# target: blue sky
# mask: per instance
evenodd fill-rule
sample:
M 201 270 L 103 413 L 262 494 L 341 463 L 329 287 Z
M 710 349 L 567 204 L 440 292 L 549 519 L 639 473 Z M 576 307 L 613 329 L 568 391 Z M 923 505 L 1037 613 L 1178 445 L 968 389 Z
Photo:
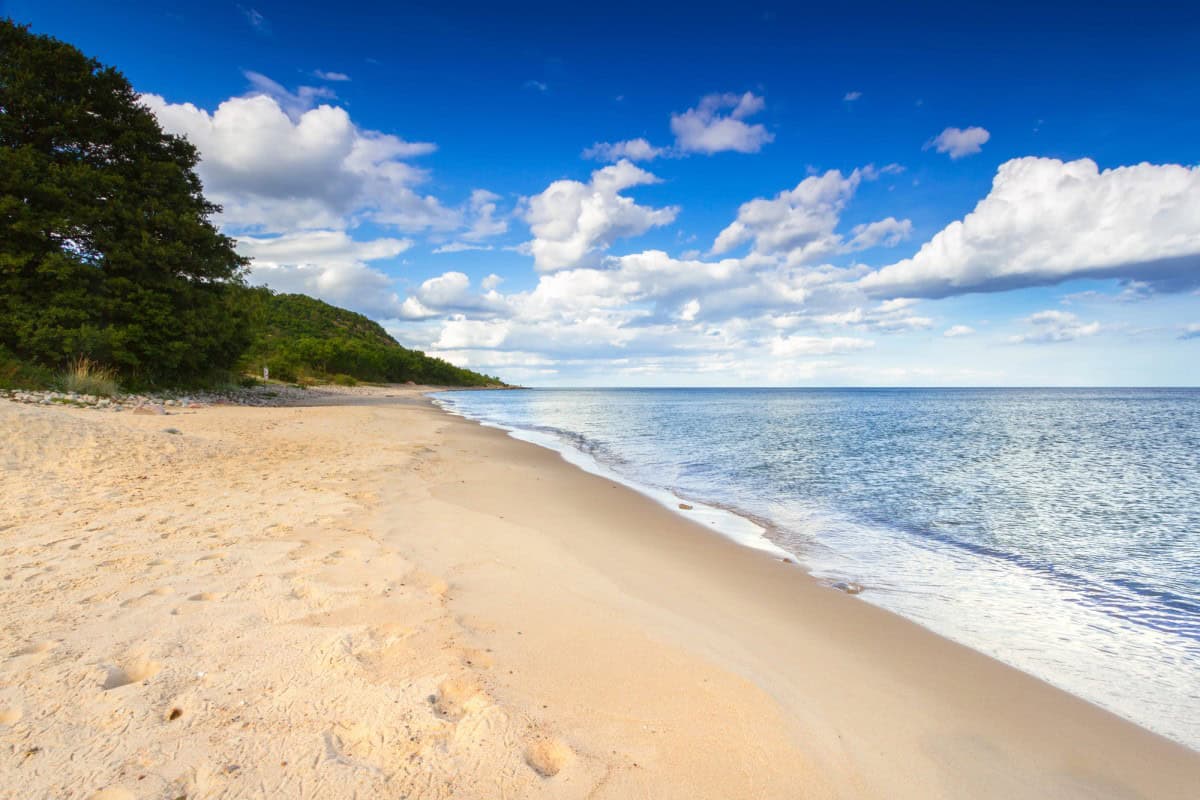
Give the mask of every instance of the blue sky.
M 846 4 L 835 8 L 709 3 L 682 10 L 648 3 L 582 8 L 552 4 L 95 3 L 8 1 L 0 10 L 123 70 L 167 128 L 197 143 L 206 190 L 226 208 L 219 222 L 255 260 L 251 280 L 319 296 L 378 318 L 399 340 L 480 370 L 534 385 L 1196 385 L 1200 379 L 1200 17 L 1196 4 L 974 4 Z

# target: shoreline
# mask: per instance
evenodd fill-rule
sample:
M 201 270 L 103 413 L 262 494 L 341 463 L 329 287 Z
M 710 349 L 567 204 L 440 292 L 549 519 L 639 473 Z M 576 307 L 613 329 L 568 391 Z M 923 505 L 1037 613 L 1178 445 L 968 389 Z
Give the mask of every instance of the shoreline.
M 750 548 L 799 566 L 809 578 L 824 587 L 842 590 L 879 609 L 920 627 L 938 637 L 964 646 L 988 658 L 996 660 L 1035 679 L 1193 751 L 1200 752 L 1197 740 L 1186 738 L 1175 724 L 1177 736 L 1172 734 L 1170 721 L 1160 729 L 1149 720 L 1105 704 L 1105 696 L 1095 685 L 1075 684 L 1035 661 L 1008 658 L 1002 652 L 1004 648 L 965 636 L 946 620 L 910 614 L 871 593 L 880 588 L 874 584 L 858 584 L 856 575 L 845 570 L 843 560 L 832 554 L 829 544 L 813 540 L 800 548 L 787 549 L 775 538 L 783 530 L 771 520 L 733 506 L 679 493 L 675 488 L 643 482 L 629 477 L 577 443 L 578 434 L 551 428 L 527 429 L 477 416 L 459 407 L 453 399 L 437 396 L 462 390 L 446 389 L 427 394 L 436 407 L 454 416 L 485 427 L 503 431 L 516 440 L 530 443 L 558 454 L 565 462 L 593 475 L 618 483 L 658 503 L 679 517 L 698 525 L 707 533 L 716 532 L 740 546 Z M 827 549 L 824 561 L 812 551 Z
M 247 796 L 263 791 L 326 796 L 601 797 L 1189 797 L 1200 779 L 1200 754 L 906 620 L 825 586 L 776 557 L 739 545 L 641 494 L 570 465 L 558 454 L 437 408 L 418 388 L 313 395 L 306 407 L 202 409 L 156 418 L 0 405 L 0 430 L 10 442 L 0 516 L 0 549 L 9 565 L 0 614 L 0 747 L 19 757 L 0 761 L 0 784 L 36 796 L 90 797 L 113 788 L 112 798 Z

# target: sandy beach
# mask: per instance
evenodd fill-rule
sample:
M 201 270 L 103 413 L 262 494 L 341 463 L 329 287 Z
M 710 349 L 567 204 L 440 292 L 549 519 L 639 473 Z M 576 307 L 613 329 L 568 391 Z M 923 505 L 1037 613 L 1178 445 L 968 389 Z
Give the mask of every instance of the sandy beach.
M 412 387 L 313 393 L 309 405 L 273 408 L 219 406 L 148 416 L 0 403 L 0 798 L 524 798 L 1193 798 L 1200 783 L 1200 754 L 814 580 L 797 566 L 737 545 L 628 489 L 570 466 L 556 454 L 447 414 Z

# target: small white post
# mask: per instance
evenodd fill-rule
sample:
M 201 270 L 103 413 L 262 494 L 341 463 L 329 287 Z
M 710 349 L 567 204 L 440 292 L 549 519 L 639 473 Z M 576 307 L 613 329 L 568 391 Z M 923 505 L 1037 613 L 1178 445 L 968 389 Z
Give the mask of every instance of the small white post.
M 264 365 L 262 370 L 264 382 L 265 381 L 269 380 L 269 370 L 268 366 Z

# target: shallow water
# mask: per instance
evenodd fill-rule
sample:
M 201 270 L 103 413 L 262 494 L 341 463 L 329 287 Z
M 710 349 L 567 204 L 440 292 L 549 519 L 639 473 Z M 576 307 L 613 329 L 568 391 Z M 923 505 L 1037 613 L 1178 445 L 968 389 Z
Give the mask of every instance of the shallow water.
M 675 497 L 731 508 L 771 523 L 766 531 L 726 526 L 739 541 L 792 552 L 820 578 L 856 580 L 868 589 L 860 596 L 1200 750 L 1200 389 L 833 390 L 605 389 L 441 393 L 437 400 L 457 413 L 508 428 L 668 499 Z

